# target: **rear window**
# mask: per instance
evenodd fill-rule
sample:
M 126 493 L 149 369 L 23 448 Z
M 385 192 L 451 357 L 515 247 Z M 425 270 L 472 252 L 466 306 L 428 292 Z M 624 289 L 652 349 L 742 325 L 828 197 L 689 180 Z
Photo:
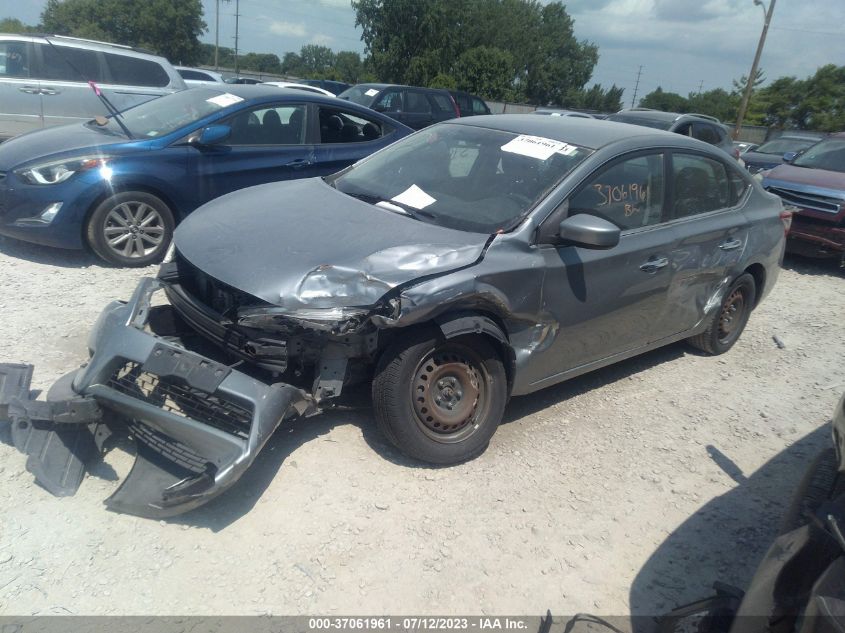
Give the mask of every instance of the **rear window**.
M 105 58 L 111 78 L 111 83 L 127 85 L 150 87 L 166 87 L 170 82 L 170 78 L 163 68 L 157 63 L 149 60 L 130 56 L 110 53 L 105 53 Z
M 365 85 L 358 85 L 347 89 L 339 95 L 339 97 L 360 105 L 369 106 L 378 95 L 381 90 Z
M 177 72 L 185 79 L 189 80 L 210 81 L 214 81 L 214 78 L 204 73 L 198 71 L 192 70 L 185 70 L 181 69 Z

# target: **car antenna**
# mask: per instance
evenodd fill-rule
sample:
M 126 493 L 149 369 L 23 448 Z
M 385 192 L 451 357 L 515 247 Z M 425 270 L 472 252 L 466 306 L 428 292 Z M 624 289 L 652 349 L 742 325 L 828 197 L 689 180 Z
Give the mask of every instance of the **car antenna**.
M 90 88 L 91 87 L 95 94 L 102 102 L 129 139 L 135 139 L 123 121 L 119 112 L 106 96 L 102 92 L 93 80 L 86 80 Z M 80 71 L 79 68 L 74 65 L 69 58 L 65 57 L 52 42 L 48 36 L 44 38 L 54 51 L 56 51 L 64 60 L 77 74 L 85 79 L 85 74 Z M 103 116 L 98 116 L 93 119 L 100 126 L 106 125 L 107 121 Z

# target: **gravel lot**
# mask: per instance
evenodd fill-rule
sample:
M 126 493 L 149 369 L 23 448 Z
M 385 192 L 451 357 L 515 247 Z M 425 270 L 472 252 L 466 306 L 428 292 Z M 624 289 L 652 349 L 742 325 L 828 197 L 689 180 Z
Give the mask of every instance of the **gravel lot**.
M 5 433 L 0 439 L 0 615 L 59 614 L 399 614 L 534 613 L 654 614 L 708 594 L 714 579 L 745 586 L 772 536 L 791 492 L 812 455 L 829 442 L 825 424 L 845 386 L 845 280 L 839 269 L 805 260 L 788 261 L 774 292 L 752 317 L 743 339 L 722 358 L 701 357 L 681 343 L 512 402 L 488 452 L 472 463 L 445 469 L 418 468 L 387 446 L 374 427 L 365 392 L 359 394 L 360 408 L 297 421 L 279 431 L 237 488 L 205 507 L 170 521 L 157 522 L 107 512 L 101 504 L 131 465 L 131 455 L 119 449 L 110 453 L 73 498 L 56 499 L 35 485 Z M 35 387 L 44 388 L 84 360 L 87 330 L 107 300 L 128 297 L 138 278 L 155 272 L 102 268 L 87 254 L 58 252 L 0 239 L 0 360 L 36 363 Z

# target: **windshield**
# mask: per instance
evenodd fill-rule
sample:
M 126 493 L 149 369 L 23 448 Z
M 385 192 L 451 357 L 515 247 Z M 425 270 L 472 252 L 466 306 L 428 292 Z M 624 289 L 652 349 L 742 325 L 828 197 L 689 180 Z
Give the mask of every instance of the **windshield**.
M 619 114 L 608 115 L 607 120 L 626 123 L 653 128 L 664 130 L 669 130 L 673 122 L 672 120 L 653 118 L 645 116 L 642 116 Z
M 815 144 L 802 155 L 793 162 L 793 165 L 804 167 L 821 169 L 840 172 L 845 172 L 845 139 L 828 139 Z
M 803 150 L 817 143 L 819 139 L 809 139 L 779 138 L 765 143 L 761 145 L 754 151 L 760 153 L 776 155 L 781 155 L 787 152 L 795 152 Z
M 243 101 L 240 97 L 212 88 L 195 88 L 164 96 L 148 101 L 121 113 L 121 120 L 135 138 L 154 137 L 162 136 L 195 122 L 224 108 Z M 121 133 L 120 127 L 111 116 L 108 125 L 109 131 Z M 96 124 L 88 124 L 95 128 Z
M 365 85 L 357 85 L 349 88 L 339 94 L 337 97 L 348 100 L 359 105 L 368 106 L 372 103 L 375 96 L 377 96 L 380 91 L 379 89 Z
M 404 139 L 326 181 L 344 193 L 412 216 L 423 221 L 455 229 L 476 232 L 491 233 L 512 228 L 570 171 L 593 151 L 555 140 L 466 125 L 439 124 Z

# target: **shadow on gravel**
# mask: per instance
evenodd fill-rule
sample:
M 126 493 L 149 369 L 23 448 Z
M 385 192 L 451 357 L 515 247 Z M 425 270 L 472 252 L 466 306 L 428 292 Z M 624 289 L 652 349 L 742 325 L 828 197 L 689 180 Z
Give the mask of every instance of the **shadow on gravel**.
M 840 266 L 838 258 L 816 258 L 787 253 L 782 264 L 783 268 L 797 273 L 806 275 L 833 276 L 837 275 L 845 277 L 845 267 Z
M 505 411 L 502 424 L 514 422 L 554 405 L 588 392 L 594 389 L 607 386 L 655 366 L 681 358 L 687 353 L 695 353 L 692 349 L 684 343 L 672 344 L 589 373 L 531 394 L 512 398 Z
M 33 263 L 68 268 L 84 268 L 94 265 L 104 267 L 104 263 L 92 254 L 85 250 L 71 250 L 55 248 L 22 242 L 8 238 L 0 237 L 0 253 L 19 259 L 25 260 Z
M 645 633 L 654 630 L 654 618 L 682 605 L 713 595 L 712 584 L 721 580 L 745 590 L 762 557 L 776 536 L 783 514 L 806 469 L 815 455 L 831 444 L 829 426 L 825 424 L 776 455 L 753 473 L 743 473 L 731 459 L 732 448 L 730 438 L 721 438 L 717 446 L 705 447 L 711 459 L 739 486 L 709 502 L 673 531 L 655 551 L 637 574 L 631 586 L 629 599 L 632 616 L 632 627 L 635 633 Z

